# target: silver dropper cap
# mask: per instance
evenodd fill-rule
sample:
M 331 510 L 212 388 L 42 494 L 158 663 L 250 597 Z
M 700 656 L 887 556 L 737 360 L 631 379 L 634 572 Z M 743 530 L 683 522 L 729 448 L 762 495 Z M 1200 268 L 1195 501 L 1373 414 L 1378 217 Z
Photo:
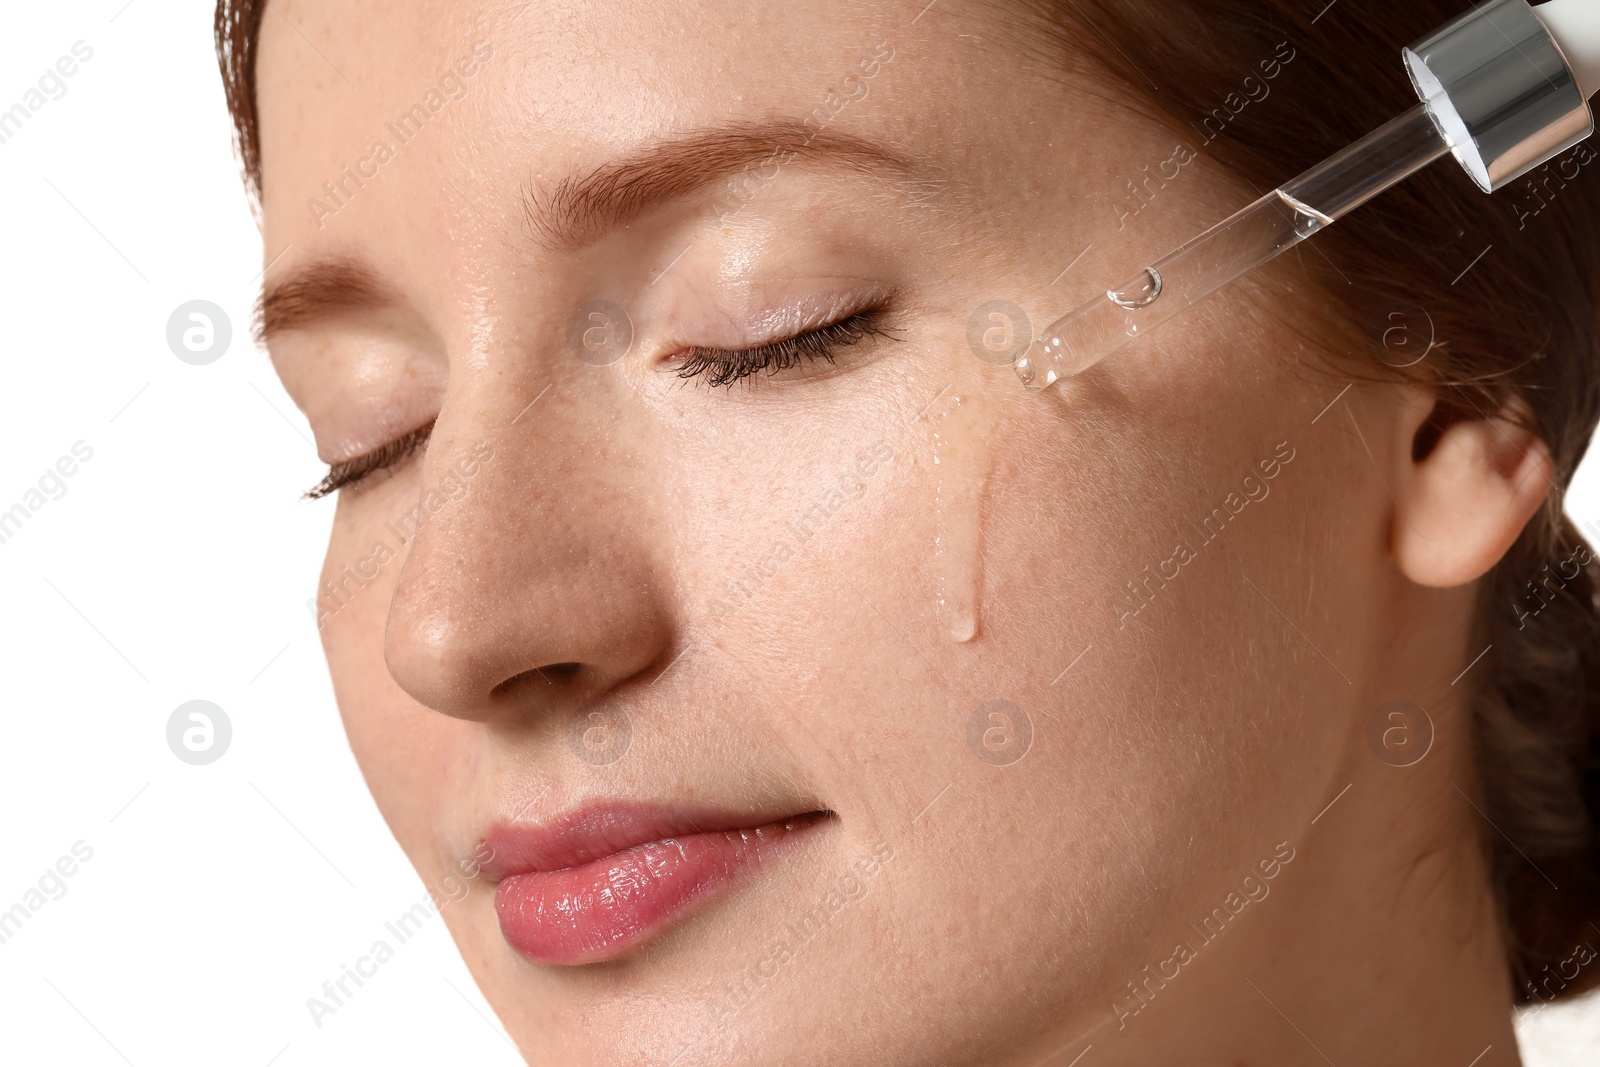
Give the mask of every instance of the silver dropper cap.
M 1594 127 L 1587 100 L 1559 46 L 1526 0 L 1488 0 L 1402 50 L 1414 88 L 1456 158 L 1483 191 L 1493 192 L 1590 135 Z

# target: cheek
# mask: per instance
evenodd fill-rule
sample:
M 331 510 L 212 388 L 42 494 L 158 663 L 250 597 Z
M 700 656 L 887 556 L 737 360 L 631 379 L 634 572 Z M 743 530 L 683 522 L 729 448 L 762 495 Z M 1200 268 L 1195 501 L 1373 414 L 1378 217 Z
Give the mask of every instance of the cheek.
M 403 692 L 391 678 L 384 657 L 384 632 L 391 600 L 410 544 L 403 518 L 414 501 L 420 481 L 415 463 L 353 503 L 341 498 L 317 591 L 322 640 L 340 713 L 353 752 L 382 815 L 411 860 L 422 871 L 439 866 L 430 833 L 449 792 L 448 782 L 472 757 L 476 724 L 449 718 L 422 707 Z
M 1346 421 L 1312 420 L 1339 384 L 1322 391 L 1274 370 L 1284 340 L 1235 334 L 1237 352 L 1196 352 L 1196 373 L 1183 374 L 1184 340 L 1162 340 L 1183 386 L 1094 375 L 1017 410 L 994 429 L 994 472 L 984 501 L 983 640 L 972 645 L 973 671 L 962 673 L 958 648 L 938 661 L 962 690 L 936 725 L 946 732 L 978 700 L 1008 699 L 1031 719 L 1032 750 L 1012 766 L 952 769 L 943 778 L 967 784 L 962 800 L 946 800 L 940 832 L 984 862 L 948 865 L 927 883 L 929 893 L 980 897 L 1000 883 L 1045 905 L 996 916 L 988 947 L 1059 933 L 1084 947 L 1083 959 L 1135 958 L 1123 932 L 1191 912 L 1236 880 L 1320 804 L 1346 750 L 1358 682 L 1372 655 L 1364 639 L 1379 592 L 1385 500 L 1365 451 Z M 1262 500 L 1250 501 L 1242 483 L 1286 443 L 1295 450 Z M 1033 820 L 1048 820 L 1050 835 L 1026 833 Z M 941 766 L 931 752 L 917 754 L 926 767 Z

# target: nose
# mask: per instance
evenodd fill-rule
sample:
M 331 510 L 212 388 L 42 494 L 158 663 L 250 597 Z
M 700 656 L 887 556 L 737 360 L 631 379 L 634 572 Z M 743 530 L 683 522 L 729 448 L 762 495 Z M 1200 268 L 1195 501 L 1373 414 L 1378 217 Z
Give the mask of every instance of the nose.
M 581 705 L 663 667 L 674 636 L 667 601 L 660 512 L 653 502 L 652 480 L 642 476 L 641 448 L 627 437 L 624 417 L 601 425 L 582 411 L 582 396 L 568 401 L 557 391 L 513 419 L 502 397 L 446 401 L 421 464 L 420 519 L 389 607 L 384 650 L 390 675 L 414 700 L 456 718 L 498 722 Z

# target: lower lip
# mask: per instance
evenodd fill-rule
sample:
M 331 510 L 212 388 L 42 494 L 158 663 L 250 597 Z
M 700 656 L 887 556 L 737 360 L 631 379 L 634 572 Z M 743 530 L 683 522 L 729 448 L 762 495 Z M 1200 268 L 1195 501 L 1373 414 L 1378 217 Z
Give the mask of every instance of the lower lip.
M 796 844 L 823 816 L 810 814 L 751 829 L 695 834 L 643 844 L 574 868 L 511 875 L 501 880 L 494 898 L 503 937 L 514 949 L 537 962 L 560 965 L 588 964 L 616 958 L 644 943 L 694 906 L 704 904 L 740 876 Z

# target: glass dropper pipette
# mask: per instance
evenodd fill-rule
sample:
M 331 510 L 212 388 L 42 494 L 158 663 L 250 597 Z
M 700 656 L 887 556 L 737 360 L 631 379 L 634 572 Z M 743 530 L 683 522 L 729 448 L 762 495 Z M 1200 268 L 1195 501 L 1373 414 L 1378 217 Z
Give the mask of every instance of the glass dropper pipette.
M 1321 230 L 1368 200 L 1450 152 L 1424 107 L 1420 104 L 1306 173 L 1264 196 L 1146 268 L 1136 278 L 1099 296 L 1050 325 L 1014 365 L 1025 386 L 1039 391 L 1061 377 L 1076 375 L 1222 287 Z
M 1030 344 L 1013 366 L 1025 386 L 1036 393 L 1063 377 L 1077 375 L 1232 281 L 1330 225 L 1375 196 L 1449 153 L 1455 156 L 1484 191 L 1494 191 L 1588 136 L 1594 129 L 1586 98 L 1600 81 L 1600 0 L 1553 0 L 1534 9 L 1524 0 L 1492 0 L 1465 14 L 1402 51 L 1422 103 L 1191 240 L 1129 280 L 1058 319 Z

